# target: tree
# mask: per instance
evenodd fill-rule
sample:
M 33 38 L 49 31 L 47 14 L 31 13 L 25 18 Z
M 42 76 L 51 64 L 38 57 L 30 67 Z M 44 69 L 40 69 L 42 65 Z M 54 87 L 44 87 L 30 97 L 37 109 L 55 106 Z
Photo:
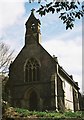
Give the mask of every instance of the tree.
M 59 18 L 64 22 L 62 23 L 66 24 L 66 29 L 70 28 L 71 30 L 74 26 L 74 23 L 76 19 L 81 19 L 79 18 L 83 17 L 84 13 L 84 5 L 79 2 L 80 1 L 75 2 L 71 2 L 65 1 L 67 2 L 50 2 L 50 3 L 45 5 L 41 5 L 41 7 L 37 11 L 41 16 L 45 15 L 50 12 L 55 13 L 55 12 L 59 13 Z
M 7 73 L 8 71 L 8 69 L 12 59 L 13 59 L 13 54 L 14 50 L 10 51 L 10 47 L 4 43 L 1 42 L 0 45 L 0 73 Z
M 46 14 L 51 12 L 52 14 L 56 12 L 57 13 L 58 13 L 59 20 L 60 19 L 64 22 L 62 23 L 66 25 L 66 29 L 70 29 L 68 28 L 72 29 L 74 26 L 74 22 L 75 24 L 76 19 L 81 19 L 79 18 L 83 17 L 84 13 L 84 4 L 82 4 L 77 0 L 78 1 L 73 0 L 70 2 L 66 0 L 53 0 L 53 2 L 51 2 L 45 5 L 41 5 L 39 9 L 37 11 L 41 16 L 46 15 Z M 34 2 L 34 0 L 29 0 L 29 2 Z M 42 0 L 38 0 L 38 3 L 42 2 L 40 1 Z M 43 0 L 45 1 L 47 0 Z
M 9 89 L 7 85 L 8 85 L 8 79 L 9 81 L 8 76 L 5 76 L 5 74 L 9 72 L 9 66 L 13 58 L 13 54 L 14 50 L 11 51 L 9 46 L 4 43 L 1 42 L 0 45 L 0 101 L 4 102 L 2 101 L 6 102 L 3 100 L 7 100 L 5 101 L 9 102 L 9 96 L 10 98 L 8 91 L 9 93 Z

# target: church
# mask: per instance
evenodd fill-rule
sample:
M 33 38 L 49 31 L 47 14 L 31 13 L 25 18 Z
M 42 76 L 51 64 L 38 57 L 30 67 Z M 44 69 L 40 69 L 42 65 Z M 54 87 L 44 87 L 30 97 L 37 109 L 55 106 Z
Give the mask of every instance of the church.
M 74 81 L 72 75 L 70 75 L 60 66 L 56 56 L 52 56 L 43 48 L 40 42 L 41 33 L 40 30 L 40 24 L 41 26 L 40 20 L 35 17 L 34 12 L 35 11 L 32 11 L 26 23 L 25 44 L 24 46 L 13 62 L 11 64 L 9 68 L 9 79 L 10 99 L 12 106 L 21 108 L 25 108 L 29 110 L 34 110 L 41 111 L 50 110 L 63 111 L 67 110 L 76 111 L 80 109 L 79 104 L 79 90 L 78 83 Z

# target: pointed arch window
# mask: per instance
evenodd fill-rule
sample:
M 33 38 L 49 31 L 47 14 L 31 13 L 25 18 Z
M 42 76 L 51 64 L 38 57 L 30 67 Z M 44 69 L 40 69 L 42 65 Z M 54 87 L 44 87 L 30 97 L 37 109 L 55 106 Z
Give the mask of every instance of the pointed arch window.
M 39 78 L 40 74 L 40 66 L 37 60 L 33 58 L 32 58 L 28 60 L 25 67 L 25 82 L 28 82 L 39 81 L 40 77 Z

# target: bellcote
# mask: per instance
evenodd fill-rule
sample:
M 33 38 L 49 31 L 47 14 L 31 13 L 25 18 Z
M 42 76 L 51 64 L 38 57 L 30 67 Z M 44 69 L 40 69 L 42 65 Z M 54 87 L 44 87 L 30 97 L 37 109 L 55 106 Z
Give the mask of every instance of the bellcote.
M 41 24 L 38 18 L 37 20 L 36 17 L 34 15 L 34 9 L 33 11 L 32 9 L 31 14 L 27 21 L 25 25 L 26 25 L 26 29 L 25 38 L 25 44 L 27 44 L 29 40 L 30 42 L 32 38 L 33 39 L 38 42 L 40 43 L 40 37 L 41 35 L 40 30 L 40 26 Z

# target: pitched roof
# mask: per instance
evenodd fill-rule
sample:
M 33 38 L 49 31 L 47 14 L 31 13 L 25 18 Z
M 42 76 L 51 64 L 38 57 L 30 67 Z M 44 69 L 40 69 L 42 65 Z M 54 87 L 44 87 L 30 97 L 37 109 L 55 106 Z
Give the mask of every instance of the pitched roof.
M 30 23 L 28 22 L 33 21 L 37 23 L 41 24 L 39 19 L 36 18 L 34 14 L 34 11 L 31 11 L 31 13 L 25 25 L 27 25 L 27 23 Z

